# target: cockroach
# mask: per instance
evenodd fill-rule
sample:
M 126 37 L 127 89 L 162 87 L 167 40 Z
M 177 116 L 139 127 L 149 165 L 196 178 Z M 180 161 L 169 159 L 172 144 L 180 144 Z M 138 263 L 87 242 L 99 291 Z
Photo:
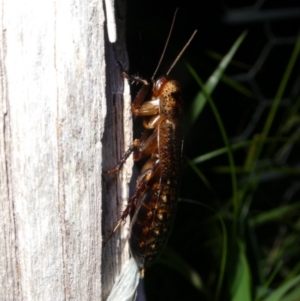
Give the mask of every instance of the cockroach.
M 116 226 L 109 238 L 116 232 L 128 215 L 132 215 L 129 243 L 131 252 L 139 268 L 141 277 L 145 276 L 144 272 L 158 257 L 162 251 L 169 237 L 176 211 L 181 168 L 183 138 L 180 121 L 180 117 L 183 111 L 181 87 L 178 81 L 171 79 L 168 75 L 192 40 L 197 31 L 194 32 L 177 57 L 166 74 L 155 80 L 155 77 L 165 53 L 173 28 L 176 16 L 176 10 L 165 46 L 158 64 L 150 81 L 137 76 L 132 76 L 126 73 L 121 67 L 123 76 L 132 81 L 143 85 L 137 94 L 132 104 L 131 109 L 134 116 L 143 118 L 143 126 L 145 130 L 140 139 L 135 139 L 116 167 L 105 173 L 111 173 L 119 171 L 132 152 L 135 161 L 148 158 L 137 179 L 135 193 L 131 197 Z M 151 100 L 145 100 L 151 90 Z

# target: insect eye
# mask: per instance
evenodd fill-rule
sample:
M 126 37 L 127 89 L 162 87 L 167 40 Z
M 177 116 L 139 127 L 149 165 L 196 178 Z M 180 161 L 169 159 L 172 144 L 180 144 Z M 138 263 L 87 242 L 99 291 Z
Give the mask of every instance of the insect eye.
M 163 85 L 167 81 L 166 77 L 161 77 L 157 79 L 154 84 L 154 90 L 159 91 Z

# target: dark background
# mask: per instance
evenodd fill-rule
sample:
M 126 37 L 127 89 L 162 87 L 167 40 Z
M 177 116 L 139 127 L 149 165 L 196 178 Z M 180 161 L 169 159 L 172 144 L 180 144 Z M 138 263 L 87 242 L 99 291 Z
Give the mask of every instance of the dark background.
M 130 65 L 130 73 L 150 78 L 155 70 L 167 37 L 175 10 L 179 8 L 172 36 L 163 62 L 157 75 L 164 74 L 192 33 L 197 28 L 198 33 L 185 53 L 170 75 L 181 83 L 184 96 L 184 104 L 187 109 L 200 89 L 186 67 L 186 62 L 192 65 L 204 83 L 218 66 L 219 60 L 211 56 L 212 52 L 223 57 L 244 30 L 248 30 L 248 35 L 237 52 L 232 63 L 226 70 L 226 75 L 242 84 L 251 92 L 251 96 L 243 95 L 221 81 L 212 96 L 218 109 L 231 142 L 236 142 L 251 139 L 260 132 L 295 44 L 300 25 L 300 5 L 295 6 L 295 1 L 202 1 L 198 0 L 172 1 L 151 1 L 127 0 L 127 48 Z M 228 158 L 223 155 L 198 166 L 210 182 L 212 189 L 208 189 L 185 163 L 183 171 L 179 206 L 174 228 L 168 247 L 178 253 L 201 277 L 204 287 L 203 291 L 199 292 L 179 273 L 159 261 L 146 272 L 145 282 L 146 300 L 210 300 L 210 293 L 206 294 L 205 290 L 213 292 L 219 264 L 218 257 L 219 250 L 214 250 L 209 243 L 214 231 L 208 228 L 206 221 L 213 213 L 202 206 L 195 206 L 184 200 L 191 199 L 218 210 L 226 205 L 232 194 L 230 174 L 214 173 L 214 167 L 228 165 Z M 196 123 L 185 136 L 184 156 L 193 158 L 224 146 L 215 118 L 207 104 Z M 270 177 L 265 180 L 256 194 L 252 210 L 262 210 L 276 207 L 280 205 L 284 196 L 296 178 L 287 176 L 278 178 Z M 299 94 L 296 82 L 299 77 L 299 68 L 295 68 L 296 72 L 288 88 L 276 117 L 279 124 L 293 102 L 291 92 L 294 89 Z M 246 154 L 245 149 L 235 153 L 235 162 L 238 166 L 244 162 Z M 296 149 L 293 154 L 289 158 L 288 164 L 293 165 L 300 164 Z M 266 228 L 262 241 L 276 235 L 274 228 Z M 138 300 L 145 300 L 141 294 Z M 279 129 L 272 129 L 274 133 Z M 132 93 L 136 93 L 134 87 Z

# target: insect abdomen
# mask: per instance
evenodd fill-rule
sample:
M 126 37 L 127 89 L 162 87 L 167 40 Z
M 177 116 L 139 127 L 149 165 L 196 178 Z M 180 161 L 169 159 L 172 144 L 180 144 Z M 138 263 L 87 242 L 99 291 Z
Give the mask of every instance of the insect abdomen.
M 140 269 L 143 270 L 150 266 L 158 257 L 162 251 L 170 235 L 175 215 L 177 204 L 179 182 L 181 167 L 181 154 L 182 140 L 181 127 L 177 118 L 162 118 L 158 126 L 158 139 L 156 152 L 158 157 L 157 166 L 152 168 L 153 176 L 149 181 L 146 188 L 140 194 L 136 202 L 136 208 L 132 219 L 131 226 L 130 244 L 131 252 L 135 259 Z M 142 182 L 138 180 L 137 183 Z
M 162 183 L 157 183 L 140 196 L 137 202 L 137 206 L 131 223 L 130 239 L 129 241 L 132 255 L 133 255 L 138 265 L 141 270 L 148 267 L 157 259 L 164 247 L 170 234 L 175 214 L 176 208 L 177 192 L 172 188 L 172 183 L 168 183 L 160 182 Z

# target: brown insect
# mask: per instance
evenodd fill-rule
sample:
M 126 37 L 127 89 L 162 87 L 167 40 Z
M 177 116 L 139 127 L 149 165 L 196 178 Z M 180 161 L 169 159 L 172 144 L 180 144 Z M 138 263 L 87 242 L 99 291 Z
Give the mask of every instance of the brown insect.
M 143 118 L 144 133 L 140 139 L 136 139 L 124 155 L 117 166 L 105 173 L 111 173 L 119 171 L 132 151 L 136 162 L 144 158 L 149 158 L 143 166 L 136 182 L 135 194 L 130 198 L 128 204 L 115 228 L 109 238 L 116 232 L 128 215 L 132 215 L 129 241 L 131 252 L 140 270 L 142 278 L 145 270 L 155 261 L 162 251 L 170 234 L 176 210 L 181 169 L 182 146 L 183 142 L 180 120 L 183 111 L 181 87 L 177 80 L 170 79 L 168 75 L 194 37 L 196 30 L 173 63 L 166 75 L 153 80 L 162 60 L 171 35 L 177 11 L 176 10 L 168 37 L 158 65 L 150 81 L 137 76 L 131 76 L 121 70 L 124 77 L 142 85 L 133 102 L 131 109 L 134 116 Z M 150 101 L 146 99 L 152 88 Z

